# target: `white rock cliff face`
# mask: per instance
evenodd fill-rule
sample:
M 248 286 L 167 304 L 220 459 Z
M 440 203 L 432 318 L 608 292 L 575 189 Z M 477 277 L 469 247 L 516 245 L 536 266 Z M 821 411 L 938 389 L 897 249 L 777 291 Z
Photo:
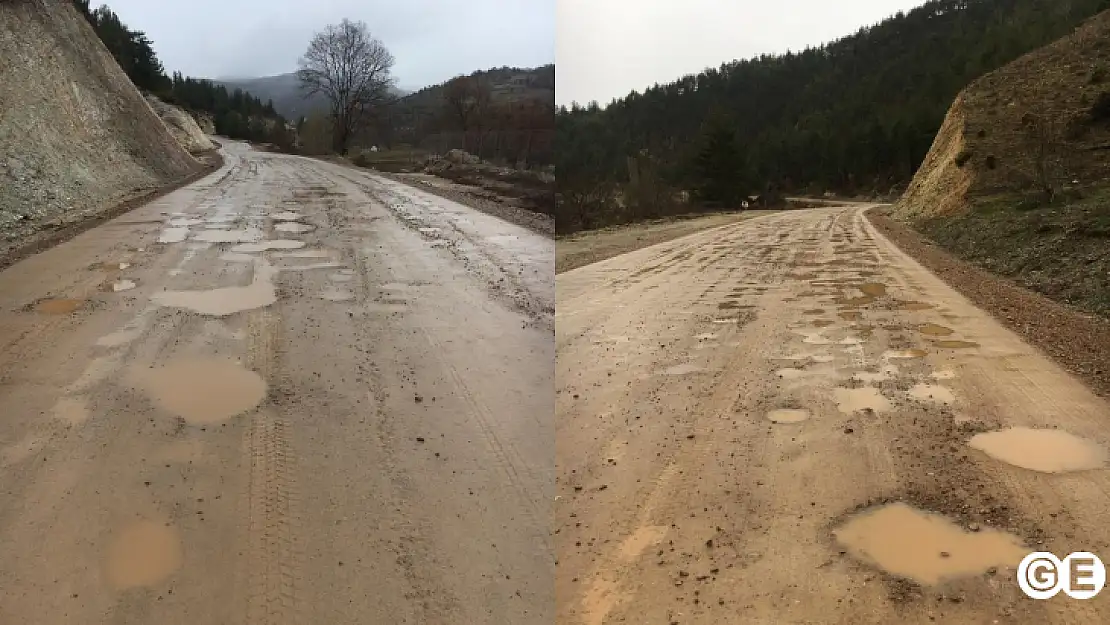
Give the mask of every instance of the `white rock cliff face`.
M 167 103 L 152 95 L 148 94 L 146 97 L 152 108 L 156 112 L 179 143 L 188 151 L 194 155 L 215 149 L 214 145 L 193 117 L 178 107 Z
M 0 2 L 0 220 L 0 255 L 40 231 L 94 216 L 137 192 L 170 184 L 199 170 L 201 165 L 182 147 L 122 71 L 90 27 L 68 0 L 16 0 Z

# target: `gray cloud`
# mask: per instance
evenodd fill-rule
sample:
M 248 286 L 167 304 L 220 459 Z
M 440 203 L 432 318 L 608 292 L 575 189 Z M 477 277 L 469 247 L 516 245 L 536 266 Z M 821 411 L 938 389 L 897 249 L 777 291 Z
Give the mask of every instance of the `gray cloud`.
M 455 75 L 496 66 L 536 66 L 555 61 L 555 0 L 194 0 L 188 3 L 144 0 L 105 0 L 130 28 L 146 31 L 166 69 L 200 77 L 256 77 L 293 71 L 314 32 L 344 18 L 365 21 L 373 34 L 384 42 L 397 59 L 394 72 L 401 86 L 418 87 L 441 82 Z
M 640 91 L 656 82 L 663 83 L 736 59 L 800 49 L 839 38 L 896 13 L 923 4 L 924 0 L 773 0 L 766 2 L 734 0 L 559 0 L 556 11 L 558 39 L 556 100 L 560 103 L 599 101 L 602 105 L 635 89 Z

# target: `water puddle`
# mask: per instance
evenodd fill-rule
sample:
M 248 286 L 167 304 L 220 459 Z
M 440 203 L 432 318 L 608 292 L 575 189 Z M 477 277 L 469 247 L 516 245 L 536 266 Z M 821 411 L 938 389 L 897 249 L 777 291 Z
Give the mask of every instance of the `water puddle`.
M 875 301 L 875 297 L 865 295 L 864 296 L 848 298 L 842 297 L 834 299 L 834 303 L 846 309 L 851 308 L 858 308 L 872 303 Z
M 706 370 L 702 367 L 688 363 L 676 365 L 667 368 L 662 371 L 662 375 L 683 375 L 705 371 Z
M 119 280 L 112 283 L 111 288 L 113 292 L 118 292 L 130 290 L 136 288 L 136 283 L 131 280 L 123 279 L 125 280 Z
M 348 301 L 354 298 L 354 294 L 349 290 L 328 286 L 321 292 L 320 297 L 326 300 L 339 302 L 344 301 Z
M 937 340 L 932 343 L 938 347 L 949 349 L 966 349 L 979 347 L 979 344 L 971 341 L 955 340 Z
M 298 251 L 275 254 L 275 257 L 280 258 L 329 258 L 332 253 L 327 250 L 301 250 Z
M 724 310 L 727 309 L 737 309 L 742 306 L 736 302 L 732 301 L 725 301 L 718 304 L 718 309 Z
M 182 308 L 204 315 L 221 317 L 248 310 L 269 306 L 276 301 L 276 290 L 272 281 L 277 271 L 271 266 L 265 263 L 256 263 L 252 283 L 246 286 L 217 288 L 208 290 L 186 291 L 166 291 L 156 292 L 152 297 L 152 301 L 159 306 Z
M 353 280 L 353 275 L 337 272 L 329 274 L 327 277 L 329 280 L 334 282 L 343 283 L 349 282 Z
M 282 222 L 274 225 L 274 230 L 279 232 L 294 233 L 303 233 L 315 230 L 316 226 L 295 222 Z
M 802 312 L 803 315 L 819 315 L 824 313 L 824 309 L 809 309 Z
M 912 580 L 924 585 L 935 585 L 945 580 L 979 575 L 994 567 L 1015 567 L 1029 551 L 1016 536 L 997 530 L 984 528 L 976 532 L 967 531 L 946 517 L 922 511 L 901 503 L 893 503 L 858 515 L 833 532 L 836 540 L 858 558 L 894 575 Z
M 920 402 L 931 403 L 951 404 L 955 402 L 955 397 L 951 390 L 944 386 L 921 383 L 917 383 L 906 392 L 911 398 Z
M 231 224 L 206 224 L 204 229 L 213 230 L 228 230 L 231 228 Z
M 262 230 L 255 228 L 247 228 L 238 230 L 205 230 L 194 235 L 194 240 L 210 243 L 247 243 L 260 241 L 262 237 Z
M 838 387 L 833 389 L 833 399 L 841 413 L 851 414 L 857 411 L 868 409 L 875 412 L 882 412 L 890 409 L 890 403 L 877 388 L 872 387 L 850 388 Z
M 922 334 L 930 336 L 947 336 L 953 333 L 953 329 L 941 325 L 930 323 L 926 323 L 917 327 L 918 331 Z
M 165 523 L 145 520 L 129 524 L 114 536 L 107 550 L 105 568 L 106 577 L 113 587 L 119 590 L 130 588 L 155 585 L 165 580 L 182 565 L 182 549 L 180 537 L 177 530 Z
M 884 352 L 883 357 L 885 359 L 910 359 L 923 358 L 927 353 L 924 349 L 913 349 L 891 350 Z
M 288 211 L 284 211 L 270 215 L 271 219 L 278 221 L 297 221 L 301 219 L 301 215 L 295 212 Z
M 74 312 L 84 304 L 84 300 L 78 299 L 57 298 L 55 299 L 46 299 L 39 302 L 35 305 L 35 311 L 46 314 L 70 314 Z
M 1097 469 L 1103 467 L 1107 458 L 1106 451 L 1096 443 L 1060 430 L 1015 427 L 1008 429 L 977 434 L 967 443 L 973 448 L 981 451 L 996 459 L 1012 465 L 1040 472 L 1053 473 Z
M 774 423 L 782 424 L 797 423 L 807 420 L 810 416 L 809 411 L 802 409 L 775 409 L 767 413 L 767 419 Z
M 813 321 L 811 325 L 815 327 L 821 328 L 830 326 L 834 324 L 833 320 L 823 319 L 818 319 Z
M 231 249 L 232 252 L 241 253 L 253 253 L 262 252 L 270 250 L 290 250 L 303 248 L 306 244 L 305 242 L 292 240 L 278 239 L 237 245 Z
M 236 252 L 232 252 L 225 252 L 220 255 L 220 259 L 229 262 L 253 262 L 254 257 L 248 254 Z
M 896 304 L 895 309 L 905 311 L 920 311 L 933 308 L 933 305 L 928 303 L 913 301 L 901 301 Z
M 885 284 L 876 282 L 871 282 L 862 284 L 857 287 L 864 295 L 874 298 L 880 297 L 886 295 L 887 288 Z
M 202 219 L 196 218 L 177 217 L 169 220 L 168 225 L 171 227 L 183 227 L 187 228 L 191 226 L 199 225 L 204 222 Z
M 828 338 L 819 333 L 817 334 L 806 334 L 805 338 L 803 339 L 803 343 L 818 345 L 828 345 L 832 343 L 831 339 Z
M 254 408 L 262 401 L 266 392 L 266 384 L 258 374 L 229 360 L 216 358 L 192 358 L 173 361 L 159 368 L 132 370 L 131 380 L 147 394 L 154 403 L 164 410 L 182 418 L 188 423 L 201 425 L 221 422 Z
M 158 238 L 158 243 L 163 243 L 163 244 L 184 242 L 189 232 L 189 227 L 169 227 L 164 229 L 163 229 Z
M 860 319 L 863 315 L 858 311 L 842 311 L 838 312 L 838 316 L 842 319 L 848 321 L 855 321 Z

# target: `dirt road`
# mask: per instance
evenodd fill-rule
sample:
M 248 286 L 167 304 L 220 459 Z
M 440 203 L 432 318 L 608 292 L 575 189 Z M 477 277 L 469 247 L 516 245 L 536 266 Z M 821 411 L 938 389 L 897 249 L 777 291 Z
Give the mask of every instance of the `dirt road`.
M 1032 601 L 1019 592 L 1014 568 L 1029 551 L 1088 551 L 1110 557 L 1110 476 L 1104 468 L 1110 441 L 1110 406 L 878 235 L 858 206 L 783 212 L 699 233 L 558 275 L 555 522 L 557 620 L 562 623 L 957 623 L 1106 622 L 1110 617 L 1108 593 L 1084 602 L 1061 595 L 1050 601 Z
M 0 273 L 0 493 L 0 623 L 491 623 L 551 623 L 554 613 L 551 508 L 553 497 L 553 241 L 437 197 L 339 165 L 256 151 L 228 141 L 221 171 Z

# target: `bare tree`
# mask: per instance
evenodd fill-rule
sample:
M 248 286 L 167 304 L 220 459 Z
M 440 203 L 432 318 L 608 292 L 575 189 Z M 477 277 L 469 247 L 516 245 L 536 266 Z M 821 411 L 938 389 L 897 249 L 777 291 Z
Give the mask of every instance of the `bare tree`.
M 305 54 L 300 60 L 300 68 L 297 75 L 307 96 L 318 93 L 324 95 L 330 103 L 333 126 L 333 147 L 339 154 L 346 154 L 353 137 L 368 121 L 378 108 L 392 101 L 391 90 L 394 81 L 391 72 L 395 59 L 381 41 L 373 37 L 364 22 L 353 22 L 345 18 L 339 25 L 330 25 L 314 36 Z
M 464 132 L 474 129 L 481 129 L 490 111 L 492 99 L 492 89 L 488 80 L 477 76 L 466 77 L 460 76 L 447 83 L 445 91 L 445 104 L 446 116 Z

